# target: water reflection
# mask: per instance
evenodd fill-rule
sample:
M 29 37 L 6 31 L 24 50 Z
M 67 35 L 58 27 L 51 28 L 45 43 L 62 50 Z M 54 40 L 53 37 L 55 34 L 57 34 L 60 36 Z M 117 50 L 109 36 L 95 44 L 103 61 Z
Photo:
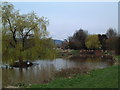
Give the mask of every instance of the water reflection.
M 21 69 L 17 68 L 9 69 L 2 69 L 2 75 L 3 83 L 2 81 L 3 86 L 12 85 L 18 83 L 31 83 L 29 84 L 38 83 L 46 83 L 54 78 L 54 73 L 59 70 L 62 69 L 64 69 L 74 67 L 86 67 L 90 69 L 104 68 L 112 65 L 113 63 L 113 61 L 111 60 L 102 60 L 98 58 L 79 59 L 71 60 L 63 59 L 59 58 L 61 59 L 57 59 L 50 61 L 52 60 L 37 60 L 33 63 L 37 63 L 39 64 L 28 68 Z

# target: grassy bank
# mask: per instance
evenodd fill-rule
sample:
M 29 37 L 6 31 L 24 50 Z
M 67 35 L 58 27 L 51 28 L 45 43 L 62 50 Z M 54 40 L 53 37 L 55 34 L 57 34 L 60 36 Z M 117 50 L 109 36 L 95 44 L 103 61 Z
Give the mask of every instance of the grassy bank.
M 116 65 L 120 65 L 120 55 L 116 56 L 116 54 L 114 57 L 116 61 L 115 64 Z
M 34 84 L 29 87 L 32 88 L 117 88 L 118 86 L 118 66 L 113 66 L 111 67 L 110 67 L 102 69 L 95 70 L 90 72 L 90 74 L 83 75 L 79 75 L 75 77 L 69 78 L 57 78 L 49 83 L 47 84 Z
M 120 60 L 120 55 L 115 57 L 118 58 L 116 59 Z
M 72 55 L 73 56 L 79 56 L 80 55 L 79 50 L 58 50 L 57 53 L 57 58 L 67 58 Z

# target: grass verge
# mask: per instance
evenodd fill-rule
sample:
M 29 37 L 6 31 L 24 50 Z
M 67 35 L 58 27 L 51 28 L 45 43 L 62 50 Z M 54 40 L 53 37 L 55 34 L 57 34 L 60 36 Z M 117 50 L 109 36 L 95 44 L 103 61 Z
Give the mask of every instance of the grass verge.
M 75 77 L 69 78 L 57 78 L 49 83 L 47 84 L 34 84 L 29 87 L 32 88 L 118 88 L 118 66 L 110 66 L 112 67 L 103 68 L 105 69 L 100 69 L 92 71 L 88 74 L 83 75 L 79 75 Z

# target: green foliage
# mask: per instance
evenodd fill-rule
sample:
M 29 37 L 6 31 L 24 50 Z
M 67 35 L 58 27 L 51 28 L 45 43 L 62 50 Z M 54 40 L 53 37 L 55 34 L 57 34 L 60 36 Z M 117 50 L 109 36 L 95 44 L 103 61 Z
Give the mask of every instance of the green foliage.
M 99 42 L 98 35 L 89 35 L 86 40 L 86 43 L 85 43 L 88 49 L 100 49 L 101 47 L 100 40 Z
M 2 51 L 4 51 L 3 56 L 3 60 L 7 62 L 12 63 L 14 62 L 14 60 L 19 60 L 20 55 L 24 61 L 25 60 L 27 59 L 28 60 L 43 59 L 54 59 L 56 55 L 56 50 L 53 42 L 52 39 L 48 38 L 44 39 L 40 39 L 35 42 L 34 38 L 32 41 L 31 39 L 32 43 L 30 41 L 28 45 L 28 46 L 32 48 L 25 49 L 24 51 L 21 51 L 22 46 L 21 44 L 17 44 L 16 48 L 11 48 L 7 47 L 9 48 L 5 50 L 6 46 L 3 47 L 4 50 Z M 34 43 L 34 46 L 30 46 L 30 45 Z M 11 61 L 12 59 L 12 62 Z
M 118 60 L 120 60 L 120 56 L 117 56 Z
M 47 26 L 49 23 L 48 19 L 45 17 L 39 17 L 33 12 L 26 14 L 22 14 L 24 15 L 19 14 L 19 11 L 15 10 L 13 5 L 9 3 L 5 3 L 4 1 L 2 8 L 2 14 L 3 12 L 2 18 L 3 26 L 2 35 L 3 39 L 2 37 L 3 44 L 2 42 L 3 47 L 2 48 L 3 56 L 3 60 L 7 61 L 5 62 L 9 61 L 13 62 L 15 60 L 20 60 L 29 59 L 31 60 L 41 58 L 46 58 L 51 57 L 49 58 L 55 57 L 55 50 L 52 48 L 55 48 L 53 43 L 51 39 L 46 37 L 49 35 L 48 34 L 47 30 Z

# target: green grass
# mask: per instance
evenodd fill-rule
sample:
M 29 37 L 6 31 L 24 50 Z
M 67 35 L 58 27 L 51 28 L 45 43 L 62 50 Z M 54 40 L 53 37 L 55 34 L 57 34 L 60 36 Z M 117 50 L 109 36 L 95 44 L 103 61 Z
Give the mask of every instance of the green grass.
M 118 66 L 110 66 L 112 67 L 107 67 L 109 68 L 95 70 L 90 72 L 90 74 L 83 75 L 79 75 L 75 77 L 68 79 L 70 78 L 58 78 L 54 80 L 47 84 L 35 84 L 31 85 L 30 89 L 31 88 L 118 88 Z
M 118 60 L 120 60 L 120 56 L 117 56 Z
M 57 57 L 60 58 L 66 58 L 70 56 L 72 54 L 74 56 L 79 56 L 80 54 L 79 50 L 72 50 L 72 51 L 64 53 L 60 52 L 62 51 L 57 51 Z
M 116 61 L 116 65 L 120 65 L 120 55 L 116 55 L 118 56 L 114 56 L 114 57 Z

